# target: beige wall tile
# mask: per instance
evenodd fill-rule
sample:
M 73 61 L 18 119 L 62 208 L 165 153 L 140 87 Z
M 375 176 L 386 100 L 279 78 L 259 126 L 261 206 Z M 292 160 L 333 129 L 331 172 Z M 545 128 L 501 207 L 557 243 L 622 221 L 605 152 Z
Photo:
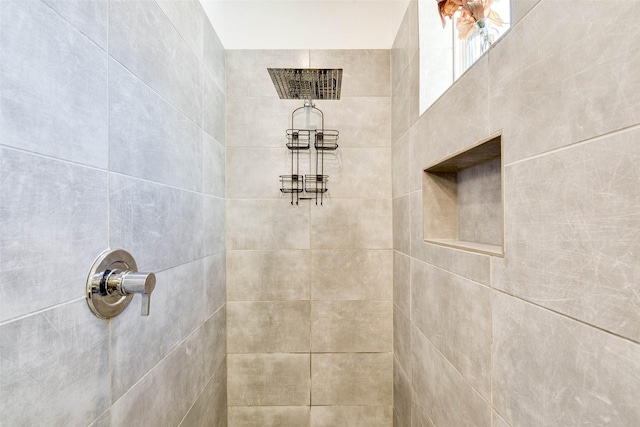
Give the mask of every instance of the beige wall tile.
M 218 370 L 210 380 L 196 401 L 180 424 L 180 427 L 205 426 L 222 427 L 227 426 L 227 411 L 226 362 L 219 365 Z M 110 427 L 109 423 L 104 427 Z
M 448 248 L 424 242 L 422 217 L 423 213 L 422 200 L 422 192 L 420 191 L 411 194 L 411 223 L 412 227 L 411 242 L 411 254 L 414 258 L 486 285 L 490 285 L 491 257 L 462 250 Z
M 311 257 L 311 299 L 316 300 L 369 300 L 388 301 L 392 299 L 393 259 L 392 250 L 313 250 Z
M 403 253 L 409 255 L 411 251 L 411 202 L 409 194 L 393 199 L 393 247 L 395 250 Z
M 493 308 L 494 340 L 493 354 L 494 360 L 493 388 L 495 409 L 513 426 L 538 426 L 550 423 L 557 425 L 604 425 L 631 426 L 640 424 L 640 408 L 637 397 L 637 391 L 640 387 L 640 345 L 590 327 L 523 301 L 500 293 L 495 293 Z
M 640 68 L 640 58 L 636 41 L 640 36 L 640 30 L 634 17 L 640 15 L 640 4 L 636 2 L 623 2 L 613 9 L 608 2 L 591 1 L 582 6 L 582 1 L 541 1 L 527 15 L 489 54 L 491 67 L 490 86 L 491 130 L 508 129 L 508 142 L 504 154 L 507 163 L 637 124 L 640 120 L 640 91 L 632 89 L 640 86 L 640 75 L 631 71 Z M 590 31 L 593 22 L 598 22 L 598 37 L 586 46 L 581 35 Z M 536 51 L 522 55 L 522 46 L 536 44 Z M 547 37 L 540 38 L 539 29 L 543 24 Z M 572 13 L 580 6 L 580 14 Z
M 235 406 L 229 407 L 229 420 L 228 427 L 308 427 L 310 424 L 310 406 L 288 406 L 251 407 Z
M 394 145 L 402 136 L 406 134 L 410 126 L 410 102 L 411 96 L 410 89 L 410 77 L 409 66 L 407 68 L 400 78 L 398 84 L 394 87 L 392 96 L 391 119 L 391 140 Z
M 411 319 L 414 324 L 431 342 L 486 399 L 490 400 L 491 362 L 491 293 L 490 289 L 452 274 L 417 261 L 412 261 L 411 285 L 412 295 Z
M 435 427 L 428 414 L 426 410 L 418 400 L 417 396 L 414 394 L 411 404 L 411 427 Z
M 391 77 L 393 91 L 400 82 L 401 77 L 405 72 L 410 63 L 412 57 L 419 47 L 418 42 L 418 0 L 414 0 L 409 3 L 391 50 Z
M 510 427 L 508 423 L 494 411 L 492 413 L 492 427 Z
M 227 344 L 229 353 L 271 353 L 304 352 L 310 351 L 310 303 L 306 301 L 286 301 L 282 302 L 227 302 Z
M 303 204 L 299 206 L 291 206 L 288 200 L 281 199 L 277 200 L 233 200 L 227 199 L 227 250 L 244 249 L 262 250 L 267 249 L 309 249 L 309 208 Z
M 310 50 L 310 68 L 343 68 L 341 100 L 346 97 L 360 96 L 377 97 L 387 97 L 391 94 L 390 79 L 390 51 L 386 49 L 374 50 L 368 50 L 360 49 L 356 50 L 343 49 L 339 50 Z
M 311 406 L 311 427 L 392 427 L 393 423 L 391 406 Z
M 325 129 L 335 129 L 339 131 L 338 150 L 342 148 L 371 147 L 389 147 L 391 143 L 391 97 L 348 97 L 338 100 L 324 101 L 320 100 L 315 101 L 316 107 L 324 111 Z
M 410 257 L 394 250 L 393 259 L 393 279 L 394 283 L 393 288 L 393 300 L 395 305 L 404 313 L 408 319 L 410 315 Z
M 392 352 L 392 301 L 312 301 L 311 306 L 311 348 L 313 352 Z
M 536 4 L 540 2 L 540 0 L 511 0 L 511 25 L 513 26 L 519 22 Z
M 637 128 L 561 151 L 509 166 L 506 170 L 505 183 L 507 257 L 503 260 L 495 260 L 493 270 L 494 286 L 530 301 L 640 342 L 640 299 L 637 280 L 640 275 L 640 184 L 640 170 L 637 166 L 640 161 L 640 129 Z
M 394 404 L 393 412 L 394 418 L 394 427 L 411 427 L 411 413 L 412 391 L 411 385 L 408 374 L 403 370 L 396 360 L 394 360 L 394 386 L 393 390 Z
M 328 188 L 329 188 L 328 197 L 343 198 L 385 198 L 391 196 L 391 147 L 375 148 L 340 148 L 334 152 L 326 152 L 324 159 L 324 174 L 329 175 Z
M 394 330 L 393 331 L 393 343 L 394 355 L 397 361 L 407 374 L 411 372 L 411 334 L 412 324 L 408 317 L 403 312 L 399 310 L 397 305 L 394 304 L 393 321 Z
M 421 74 L 420 67 L 420 52 L 419 50 L 414 53 L 407 71 L 407 76 L 409 92 L 408 96 L 409 114 L 409 123 L 410 127 L 417 121 L 422 112 L 420 109 L 420 78 Z
M 283 136 L 282 147 L 278 148 L 227 148 L 226 167 L 227 172 L 226 193 L 228 198 L 243 199 L 255 198 L 266 199 L 281 199 L 279 175 L 291 174 L 291 152 L 284 147 L 285 138 Z
M 383 405 L 392 405 L 392 388 L 393 384 L 392 371 L 392 353 L 336 353 L 332 354 L 312 354 L 312 405 L 364 405 L 368 406 Z
M 493 245 L 502 246 L 504 225 L 502 195 L 502 175 L 500 158 L 468 168 L 457 173 L 457 195 L 458 239 L 463 241 L 483 243 Z
M 226 73 L 227 97 L 250 96 L 278 96 L 266 68 L 298 67 L 303 68 L 309 67 L 309 50 L 226 50 Z
M 442 97 L 429 109 L 429 113 L 421 116 L 414 125 L 416 132 L 410 132 L 412 150 L 411 155 L 414 159 L 414 170 L 436 163 L 448 156 L 467 148 L 491 135 L 489 123 L 489 73 L 488 60 L 485 55 L 477 61 L 466 73 L 451 86 L 446 95 Z
M 310 354 L 229 354 L 227 358 L 228 370 L 228 406 L 259 406 L 263 405 L 292 406 L 310 405 Z
M 413 368 L 412 377 L 412 383 L 419 403 L 423 405 L 435 425 L 464 426 L 474 426 L 489 427 L 491 422 L 491 410 L 489 406 L 459 373 L 424 336 L 418 329 L 414 328 L 412 339 Z
M 411 183 L 412 169 L 406 166 L 411 164 L 411 151 L 409 133 L 405 133 L 402 137 L 395 142 L 392 148 L 392 166 L 392 191 L 393 197 L 399 197 L 419 188 L 412 188 Z
M 250 96 L 246 97 L 227 97 L 226 132 L 226 146 L 237 148 L 280 148 L 285 150 L 286 136 L 286 129 L 291 128 L 291 115 L 293 110 L 301 106 L 300 100 L 280 100 L 273 88 L 273 96 L 263 97 Z M 264 73 L 269 77 L 265 68 Z
M 237 301 L 260 300 L 268 301 L 291 300 L 302 300 L 309 299 L 310 295 L 309 277 L 310 273 L 310 256 L 308 251 L 293 250 L 291 251 L 227 251 L 227 295 L 229 301 Z
M 311 209 L 311 248 L 318 249 L 390 249 L 392 244 L 392 204 L 390 199 L 329 199 L 321 209 Z

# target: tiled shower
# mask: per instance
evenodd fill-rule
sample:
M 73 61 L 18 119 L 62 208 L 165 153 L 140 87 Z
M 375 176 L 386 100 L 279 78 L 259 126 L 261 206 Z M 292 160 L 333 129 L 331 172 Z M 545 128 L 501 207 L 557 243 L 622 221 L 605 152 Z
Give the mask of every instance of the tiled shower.
M 391 50 L 225 50 L 196 1 L 1 1 L 0 10 L 0 426 L 90 426 L 375 427 L 640 425 L 640 291 L 640 171 L 640 109 L 639 3 L 598 1 L 512 0 L 512 30 L 422 115 L 419 110 L 418 5 L 411 1 Z M 423 170 L 498 133 L 501 139 L 500 200 L 457 199 L 462 211 L 499 210 L 503 219 L 504 257 L 424 242 L 425 216 L 430 214 Z M 303 102 L 278 100 L 266 67 L 344 68 L 341 100 L 317 101 L 328 127 L 340 130 L 339 150 L 325 164 L 330 190 L 322 207 L 303 199 L 297 207 L 279 193 L 278 176 L 287 172 L 286 131 L 290 113 Z M 93 259 L 107 247 L 121 247 L 133 253 L 141 270 L 158 273 L 149 318 L 139 316 L 138 302 L 110 322 L 94 318 L 84 301 L 84 281 Z

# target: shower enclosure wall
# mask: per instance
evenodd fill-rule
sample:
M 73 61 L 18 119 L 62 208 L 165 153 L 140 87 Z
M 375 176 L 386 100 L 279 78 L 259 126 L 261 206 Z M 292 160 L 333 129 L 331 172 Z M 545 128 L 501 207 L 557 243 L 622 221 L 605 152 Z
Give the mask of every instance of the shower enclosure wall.
M 228 392 L 229 426 L 344 426 L 390 427 L 392 420 L 392 237 L 389 50 L 291 51 L 228 51 L 227 56 L 227 190 Z M 324 113 L 325 125 L 340 131 L 340 148 L 324 158 L 324 173 L 330 177 L 329 191 L 324 193 L 323 206 L 315 206 L 315 198 L 291 205 L 291 194 L 281 194 L 278 176 L 291 167 L 285 130 L 291 127 L 291 112 L 301 106 L 302 100 L 280 100 L 267 71 L 268 67 L 319 68 L 343 68 L 341 100 L 313 101 Z

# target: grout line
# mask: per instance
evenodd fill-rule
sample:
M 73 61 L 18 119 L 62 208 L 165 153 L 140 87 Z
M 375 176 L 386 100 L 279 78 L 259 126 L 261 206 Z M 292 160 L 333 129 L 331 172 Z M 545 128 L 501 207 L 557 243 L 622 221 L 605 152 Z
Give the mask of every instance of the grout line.
M 85 296 L 69 300 L 40 309 L 12 318 L 4 320 L 0 322 L 0 327 L 37 315 L 46 313 L 47 312 L 56 309 L 85 300 Z
M 522 159 L 514 161 L 505 165 L 505 168 L 511 166 L 550 155 L 582 146 L 625 133 L 640 129 L 640 125 L 634 125 L 622 128 L 579 141 L 557 148 L 553 149 Z

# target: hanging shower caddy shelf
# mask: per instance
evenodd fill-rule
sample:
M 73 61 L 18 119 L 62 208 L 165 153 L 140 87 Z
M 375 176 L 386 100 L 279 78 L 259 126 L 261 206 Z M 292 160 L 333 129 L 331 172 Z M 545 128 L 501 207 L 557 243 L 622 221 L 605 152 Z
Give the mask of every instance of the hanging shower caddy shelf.
M 292 128 L 286 130 L 286 147 L 291 151 L 291 175 L 280 175 L 280 191 L 285 194 L 291 194 L 291 205 L 298 204 L 300 199 L 315 199 L 316 204 L 323 205 L 324 195 L 328 190 L 327 183 L 330 177 L 324 173 L 324 160 L 325 152 L 337 150 L 339 134 L 338 130 L 324 129 L 324 114 L 308 99 L 303 106 L 294 110 L 291 117 Z M 295 117 L 302 109 L 308 117 L 310 112 L 320 115 L 320 128 L 293 128 Z M 313 174 L 300 174 L 300 152 L 311 149 L 311 140 L 315 151 L 315 169 Z M 301 196 L 301 193 L 308 193 L 314 195 L 309 197 Z

